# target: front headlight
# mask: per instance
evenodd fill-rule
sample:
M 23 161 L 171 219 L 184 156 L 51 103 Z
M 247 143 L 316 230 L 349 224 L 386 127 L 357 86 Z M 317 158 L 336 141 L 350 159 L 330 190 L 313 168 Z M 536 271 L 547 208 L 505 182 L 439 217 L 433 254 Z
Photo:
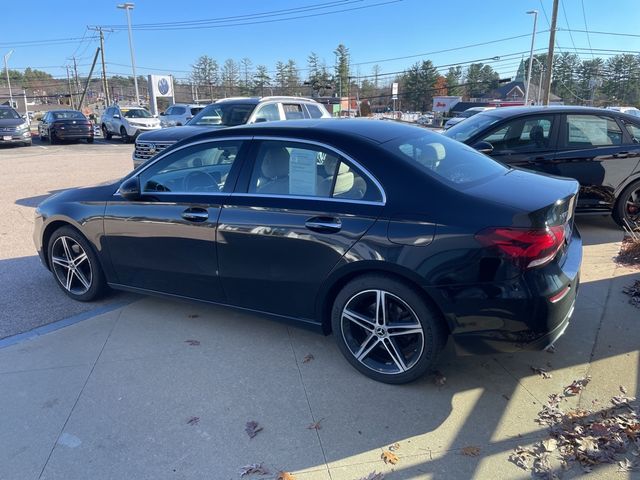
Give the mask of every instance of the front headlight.
M 25 132 L 29 130 L 29 126 L 27 123 L 23 123 L 17 127 L 17 132 L 20 133 Z

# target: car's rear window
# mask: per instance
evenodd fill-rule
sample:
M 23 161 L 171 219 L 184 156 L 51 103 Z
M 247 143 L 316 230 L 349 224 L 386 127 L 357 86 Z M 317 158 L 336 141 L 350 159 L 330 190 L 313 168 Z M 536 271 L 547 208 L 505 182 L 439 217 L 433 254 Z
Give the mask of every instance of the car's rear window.
M 507 172 L 508 168 L 501 164 L 465 145 L 432 132 L 424 132 L 396 139 L 383 144 L 384 148 L 418 167 L 425 172 L 447 183 L 459 185 L 474 184 L 481 181 Z

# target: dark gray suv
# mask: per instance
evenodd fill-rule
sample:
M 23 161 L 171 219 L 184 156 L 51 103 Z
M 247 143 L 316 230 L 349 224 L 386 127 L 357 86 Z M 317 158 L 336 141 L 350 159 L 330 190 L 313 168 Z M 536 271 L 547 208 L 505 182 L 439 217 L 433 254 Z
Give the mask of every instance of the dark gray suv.
M 0 145 L 11 144 L 15 144 L 25 146 L 30 146 L 32 142 L 31 134 L 28 120 L 22 117 L 17 111 L 10 107 L 5 105 L 0 105 Z

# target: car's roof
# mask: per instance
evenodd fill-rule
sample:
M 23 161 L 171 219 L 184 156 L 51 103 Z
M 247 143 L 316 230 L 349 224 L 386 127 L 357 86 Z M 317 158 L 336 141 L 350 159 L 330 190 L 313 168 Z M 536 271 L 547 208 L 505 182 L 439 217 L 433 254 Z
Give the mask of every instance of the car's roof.
M 610 114 L 618 112 L 614 110 L 606 110 L 602 108 L 593 107 L 577 106 L 552 105 L 550 106 L 524 106 L 502 107 L 487 111 L 486 115 L 498 116 L 504 118 L 521 115 L 540 113 L 582 113 L 601 114 L 606 113 Z
M 205 136 L 250 135 L 263 135 L 284 136 L 291 135 L 295 137 L 316 136 L 336 137 L 359 136 L 377 143 L 383 143 L 405 135 L 426 134 L 432 133 L 420 127 L 392 121 L 385 121 L 369 119 L 327 118 L 325 119 L 290 120 L 267 122 L 245 125 L 241 125 L 202 134 Z
M 62 109 L 58 110 L 51 110 L 48 112 L 53 113 L 66 113 L 70 112 L 77 113 L 83 113 L 79 111 L 71 109 Z
M 263 102 L 272 101 L 294 101 L 312 103 L 317 103 L 315 100 L 303 97 L 285 96 L 269 96 L 265 97 L 232 97 L 228 98 L 220 99 L 213 103 L 220 104 L 225 103 L 248 104 L 256 105 Z

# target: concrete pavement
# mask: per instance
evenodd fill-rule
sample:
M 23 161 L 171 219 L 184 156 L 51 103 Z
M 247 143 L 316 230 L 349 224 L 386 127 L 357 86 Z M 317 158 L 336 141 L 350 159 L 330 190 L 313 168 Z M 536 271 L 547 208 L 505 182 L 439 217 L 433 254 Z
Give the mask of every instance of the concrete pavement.
M 515 445 L 528 445 L 545 435 L 545 429 L 533 421 L 550 394 L 559 392 L 574 380 L 589 373 L 593 380 L 572 403 L 591 408 L 605 407 L 622 384 L 636 397 L 639 384 L 640 313 L 621 292 L 623 286 L 640 277 L 639 272 L 614 265 L 622 234 L 605 218 L 596 217 L 579 220 L 585 243 L 583 282 L 572 323 L 554 351 L 479 357 L 455 357 L 449 345 L 437 367 L 446 377 L 445 385 L 435 385 L 433 375 L 407 386 L 388 386 L 370 381 L 348 365 L 329 338 L 238 312 L 204 305 L 145 297 L 118 309 L 20 344 L 0 349 L 0 479 L 237 479 L 241 466 L 263 462 L 272 475 L 246 478 L 273 478 L 278 470 L 294 472 L 296 479 L 359 479 L 374 471 L 387 473 L 386 479 L 531 478 L 529 474 L 507 460 Z M 640 478 L 640 474 L 618 473 L 616 464 L 595 469 L 590 478 Z M 381 452 L 397 442 L 398 464 L 388 466 L 380 459 Z M 264 428 L 251 440 L 244 431 L 246 422 L 254 420 Z M 549 369 L 554 377 L 545 380 L 531 371 L 531 365 Z M 563 478 L 581 477 L 583 471 L 573 468 Z M 478 456 L 469 456 L 465 447 L 479 447 Z M 308 428 L 318 421 L 320 429 Z

